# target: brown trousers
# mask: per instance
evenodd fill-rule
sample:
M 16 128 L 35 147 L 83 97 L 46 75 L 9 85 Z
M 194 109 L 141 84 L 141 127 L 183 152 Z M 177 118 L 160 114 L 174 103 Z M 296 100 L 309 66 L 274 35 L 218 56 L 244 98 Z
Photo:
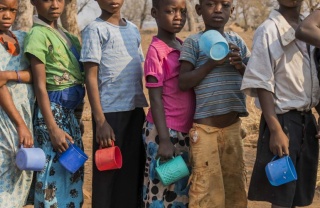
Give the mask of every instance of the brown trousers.
M 192 129 L 190 131 L 190 137 L 192 173 L 190 179 L 191 184 L 189 192 L 189 208 L 247 208 L 247 200 L 245 188 L 245 168 L 243 156 L 243 149 L 242 138 L 240 133 L 241 125 L 241 121 L 240 121 L 225 128 L 219 128 L 198 124 L 194 124 Z

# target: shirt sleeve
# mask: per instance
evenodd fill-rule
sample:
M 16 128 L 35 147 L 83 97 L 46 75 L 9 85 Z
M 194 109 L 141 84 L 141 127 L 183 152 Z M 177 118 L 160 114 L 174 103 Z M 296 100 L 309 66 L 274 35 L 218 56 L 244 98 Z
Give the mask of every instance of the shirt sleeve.
M 179 60 L 182 61 L 187 61 L 191 63 L 195 66 L 196 66 L 197 56 L 198 58 L 199 47 L 198 42 L 191 38 L 187 38 L 183 43 L 183 45 Z
M 158 87 L 162 87 L 163 85 L 164 76 L 163 72 L 164 72 L 162 67 L 161 62 L 159 59 L 158 53 L 155 47 L 151 46 L 150 46 L 147 53 L 146 58 L 146 60 L 144 66 L 144 74 L 146 82 L 146 86 L 147 88 Z M 148 83 L 147 80 L 147 76 L 152 76 L 156 78 L 158 82 L 156 83 Z
M 257 93 L 256 89 L 261 88 L 274 93 L 275 84 L 274 69 L 275 64 L 272 57 L 270 53 L 270 49 L 271 43 L 276 44 L 269 41 L 268 38 L 268 32 L 263 28 L 258 28 L 254 36 L 252 53 L 247 66 L 243 79 L 241 89 L 245 93 L 253 97 L 257 97 Z
M 102 54 L 101 49 L 101 43 L 99 34 L 97 30 L 95 29 L 90 28 L 86 28 L 82 33 L 82 47 L 80 59 L 81 62 L 92 62 L 100 64 Z
M 144 62 L 145 60 L 143 52 L 141 45 L 140 43 L 138 50 L 139 55 L 141 62 Z
M 26 37 L 24 43 L 24 54 L 31 54 L 38 58 L 42 63 L 46 64 L 46 58 L 49 54 L 49 53 L 53 51 L 53 47 L 54 47 L 50 41 L 47 38 L 44 33 L 43 33 L 39 30 L 36 28 L 32 28 L 31 30 Z

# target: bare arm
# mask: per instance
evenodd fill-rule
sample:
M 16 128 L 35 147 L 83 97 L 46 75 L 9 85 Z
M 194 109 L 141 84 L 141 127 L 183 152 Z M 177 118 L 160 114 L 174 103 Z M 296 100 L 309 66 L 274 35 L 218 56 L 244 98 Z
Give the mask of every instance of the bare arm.
M 30 83 L 32 82 L 32 78 L 31 71 L 30 69 L 26 69 L 24 70 L 18 71 L 18 74 L 14 71 L 1 71 L 0 74 L 0 87 L 4 85 L 9 81 L 13 81 L 18 82 L 19 80 L 18 75 L 19 73 L 20 79 L 20 81 L 24 83 Z
M 179 88 L 184 91 L 188 90 L 198 85 L 207 75 L 212 70 L 218 65 L 217 62 L 216 62 L 211 59 L 210 59 L 204 64 L 196 69 L 192 63 L 186 61 L 182 61 L 181 64 L 179 78 Z
M 262 89 L 258 89 L 257 91 L 259 99 L 260 104 L 262 109 L 263 115 L 266 121 L 270 131 L 270 141 L 269 145 L 271 152 L 275 155 L 282 157 L 283 154 L 289 154 L 289 140 L 288 138 L 283 131 L 281 126 L 278 120 L 277 116 L 275 112 L 275 108 L 273 94 L 270 92 L 266 90 Z
M 314 12 L 310 14 L 307 18 L 303 20 L 297 29 L 296 34 L 296 38 L 297 38 L 311 45 L 313 45 L 320 48 L 320 10 L 315 10 Z
M 115 140 L 115 136 L 113 130 L 109 124 L 108 123 L 104 115 L 101 105 L 98 86 L 98 77 L 99 65 L 95 63 L 91 62 L 86 62 L 85 61 L 84 66 L 86 77 L 86 84 L 87 92 L 92 111 L 96 125 L 96 142 L 100 144 L 100 146 L 105 147 L 111 146 L 112 145 L 112 141 L 110 140 Z
M 25 148 L 26 147 L 32 147 L 33 145 L 33 140 L 32 135 L 18 111 L 15 106 L 11 96 L 6 86 L 2 86 L 1 88 L 0 86 L 0 105 L 5 112 L 6 112 L 10 119 L 14 124 L 16 128 L 19 138 L 19 145 L 23 144 Z
M 150 101 L 152 115 L 159 137 L 159 142 L 158 157 L 160 157 L 165 160 L 171 159 L 174 153 L 174 146 L 171 141 L 170 138 L 169 130 L 166 123 L 165 114 L 162 97 L 162 87 L 158 87 L 154 88 L 148 88 Z M 152 76 L 148 76 L 147 78 L 147 82 L 152 83 L 157 83 L 157 79 L 156 78 Z
M 320 116 L 318 119 L 318 126 L 317 130 L 318 130 L 316 137 L 316 138 L 320 139 Z M 318 103 L 318 104 L 315 108 L 319 116 L 320 114 L 320 103 Z
M 68 148 L 68 144 L 66 139 L 73 143 L 72 137 L 61 129 L 59 127 L 56 122 L 51 110 L 50 101 L 47 93 L 46 86 L 46 76 L 45 65 L 39 59 L 32 55 L 29 56 L 30 59 L 32 72 L 34 79 L 34 89 L 37 100 L 38 105 L 44 118 L 48 131 L 53 147 L 53 148 L 59 152 L 64 152 Z

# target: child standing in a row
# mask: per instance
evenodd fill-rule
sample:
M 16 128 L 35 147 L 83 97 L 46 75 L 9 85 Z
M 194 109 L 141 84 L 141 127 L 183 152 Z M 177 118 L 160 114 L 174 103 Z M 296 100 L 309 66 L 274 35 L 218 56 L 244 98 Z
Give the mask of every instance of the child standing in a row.
M 144 69 L 146 82 L 146 87 L 148 88 L 151 108 L 150 108 L 144 125 L 143 134 L 147 158 L 145 168 L 145 175 L 143 191 L 143 195 L 144 207 L 187 207 L 189 202 L 188 197 L 188 176 L 166 187 L 161 183 L 156 175 L 155 169 L 157 160 L 159 157 L 162 161 L 171 159 L 175 155 L 181 155 L 189 166 L 189 139 L 188 132 L 191 127 L 193 118 L 195 101 L 194 94 L 192 89 L 184 92 L 179 89 L 178 84 L 178 79 L 180 67 L 179 58 L 182 47 L 182 41 L 176 37 L 176 33 L 180 32 L 185 24 L 187 12 L 185 0 L 153 0 L 153 6 L 151 10 L 151 15 L 155 18 L 158 28 L 158 33 L 153 38 L 148 50 Z
M 81 148 L 83 148 L 79 124 L 74 114 L 74 110 L 82 101 L 85 94 L 85 90 L 83 86 L 84 77 L 79 60 L 80 50 L 80 44 L 78 38 L 70 34 L 60 26 L 58 24 L 58 20 L 64 8 L 64 0 L 54 0 L 50 1 L 42 0 L 32 0 L 31 2 L 37 9 L 38 17 L 34 17 L 34 22 L 33 26 L 25 40 L 25 53 L 30 60 L 33 77 L 33 83 L 37 101 L 34 118 L 35 146 L 42 148 L 46 155 L 46 164 L 44 170 L 36 173 L 35 190 L 35 197 L 34 201 L 35 207 L 81 207 L 83 202 L 82 186 L 84 174 L 83 167 L 73 174 L 67 171 L 58 161 L 58 154 L 64 152 L 69 147 L 68 142 L 73 143 Z
M 203 32 L 200 32 L 187 38 L 183 44 L 183 49 L 180 56 L 181 68 L 179 84 L 181 89 L 187 90 L 193 87 L 196 95 L 196 110 L 194 118 L 195 122 L 190 132 L 191 160 L 192 166 L 191 185 L 189 193 L 189 207 L 196 208 L 200 207 L 239 208 L 247 208 L 247 201 L 245 187 L 245 171 L 243 155 L 243 149 L 241 133 L 241 121 L 239 117 L 249 115 L 246 109 L 245 96 L 240 90 L 242 79 L 250 53 L 244 41 L 235 32 L 225 32 L 225 26 L 234 9 L 233 0 L 200 0 L 196 7 L 197 14 L 202 16 L 205 26 L 205 31 L 212 30 L 216 30 L 222 34 L 229 43 L 231 51 L 225 60 L 215 61 L 206 56 L 204 52 L 199 48 L 199 40 Z
M 259 102 L 262 112 L 260 125 L 256 159 L 249 188 L 248 200 L 265 201 L 270 202 L 273 208 L 289 208 L 299 206 L 307 206 L 311 204 L 314 197 L 317 174 L 319 147 L 319 142 L 316 138 L 317 128 L 311 109 L 315 106 L 318 113 L 320 112 L 319 103 L 320 93 L 319 82 L 313 56 L 313 47 L 309 47 L 303 42 L 295 39 L 295 31 L 301 21 L 300 11 L 303 1 L 278 0 L 279 9 L 271 11 L 268 19 L 255 31 L 252 55 L 247 66 L 242 85 L 242 89 L 249 95 L 259 98 Z M 293 161 L 297 174 L 298 180 L 287 183 L 280 186 L 272 186 L 266 176 L 265 167 L 275 155 L 281 157 L 288 154 Z
M 110 208 L 141 207 L 141 194 L 143 171 L 145 158 L 144 155 L 142 139 L 142 127 L 145 117 L 143 109 L 147 104 L 143 91 L 142 82 L 142 64 L 144 57 L 140 46 L 141 38 L 138 30 L 136 26 L 127 20 L 121 17 L 120 11 L 124 0 L 97 0 L 102 12 L 101 16 L 87 26 L 82 35 L 83 47 L 81 54 L 81 61 L 84 62 L 86 77 L 86 85 L 93 116 L 92 120 L 93 124 L 93 154 L 99 147 L 106 147 L 111 146 L 113 141 L 121 150 L 123 158 L 123 167 L 119 170 L 110 170 L 100 172 L 96 167 L 94 156 L 93 157 L 92 192 L 92 207 L 97 208 Z
M 33 109 L 35 98 L 31 84 L 26 84 L 31 82 L 31 74 L 29 70 L 29 63 L 24 55 L 24 40 L 26 33 L 18 31 L 12 32 L 9 29 L 15 20 L 18 7 L 18 0 L 0 0 L 1 9 L 0 12 L 0 52 L 1 56 L 0 67 L 0 153 L 0 207 L 13 208 L 21 207 L 25 205 L 32 179 L 32 171 L 22 171 L 15 165 L 15 156 L 18 150 L 19 146 L 23 145 L 25 148 L 33 146 L 33 130 L 32 121 Z

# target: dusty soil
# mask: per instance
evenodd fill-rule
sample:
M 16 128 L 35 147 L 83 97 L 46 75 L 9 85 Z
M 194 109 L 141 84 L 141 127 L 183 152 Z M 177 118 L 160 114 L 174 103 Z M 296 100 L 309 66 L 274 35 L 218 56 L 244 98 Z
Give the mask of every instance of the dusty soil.
M 245 158 L 247 174 L 247 185 L 249 185 L 250 180 L 254 161 L 256 153 L 256 144 L 258 128 L 260 113 L 254 106 L 252 99 L 249 98 L 247 102 L 250 115 L 249 117 L 243 119 L 243 124 L 247 130 L 248 134 L 244 141 Z M 83 138 L 84 143 L 85 147 L 85 151 L 90 157 L 92 154 L 92 146 L 91 148 L 92 136 L 91 113 L 88 100 L 86 101 L 85 108 L 83 116 L 85 127 L 85 132 Z M 91 173 L 92 157 L 89 158 L 85 165 L 85 180 L 84 189 L 85 201 L 84 208 L 91 208 L 91 191 L 92 189 L 91 184 L 92 180 L 91 177 Z M 247 44 L 250 49 L 252 44 L 253 31 L 247 31 L 245 32 L 240 28 L 231 25 L 230 29 L 238 33 L 244 40 Z M 151 41 L 152 36 L 157 32 L 154 30 L 141 31 L 142 39 L 142 47 L 145 54 L 147 49 Z M 313 204 L 307 208 L 320 208 L 320 183 L 316 190 L 318 190 L 315 196 Z M 249 201 L 248 208 L 268 208 L 271 206 L 267 203 L 261 202 L 253 202 Z M 184 40 L 190 33 L 186 32 L 182 32 L 177 36 Z M 147 90 L 145 92 L 148 98 Z M 319 169 L 318 174 L 320 173 Z M 319 176 L 320 181 L 320 174 Z

